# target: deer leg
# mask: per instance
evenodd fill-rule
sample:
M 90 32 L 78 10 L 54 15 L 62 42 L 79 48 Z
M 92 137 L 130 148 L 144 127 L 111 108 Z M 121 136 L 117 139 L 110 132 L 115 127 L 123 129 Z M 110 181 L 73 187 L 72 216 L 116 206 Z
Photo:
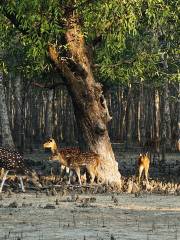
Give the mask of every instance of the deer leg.
M 7 175 L 9 171 L 10 170 L 7 170 L 4 175 L 1 183 L 0 190 L 0 194 L 2 192 L 3 186 L 5 182 Z
M 63 165 L 60 165 L 60 177 L 63 178 L 65 174 L 65 168 L 67 168 Z
M 70 174 L 70 169 L 67 167 L 65 167 L 66 174 Z
M 64 171 L 65 167 L 64 165 L 60 165 L 61 173 Z
M 93 183 L 95 178 L 95 174 L 93 173 L 93 169 L 89 166 L 87 166 L 87 169 L 90 176 L 91 177 L 90 181 L 91 185 Z
M 70 174 L 70 169 L 67 167 L 63 165 L 61 165 L 60 168 L 61 173 L 60 174 L 61 180 L 65 177 L 63 176 L 68 176 L 69 178 Z M 70 183 L 69 182 L 69 184 L 70 184 Z
M 86 184 L 87 180 L 86 172 L 82 175 L 81 176 L 81 183 L 83 181 L 84 184 L 85 182 Z
M 139 173 L 138 182 L 140 183 L 141 176 L 144 168 L 141 164 L 139 167 Z
M 51 172 L 51 176 L 53 176 L 54 175 L 53 171 L 53 167 L 51 167 L 50 172 Z
M 90 179 L 91 184 L 94 183 L 95 176 L 92 172 L 90 175 L 91 177 L 91 181 Z
M 145 168 L 145 174 L 146 182 L 149 183 L 148 178 L 148 173 L 149 167 Z
M 2 178 L 4 174 L 4 168 L 1 168 L 0 173 L 0 178 Z
M 24 184 L 23 183 L 22 176 L 19 176 L 20 183 L 22 191 L 23 192 L 25 192 Z
M 71 184 L 71 178 L 73 174 L 73 171 L 71 170 L 70 169 L 69 176 L 68 184 Z
M 78 177 L 79 184 L 82 185 L 81 181 L 80 172 L 80 168 L 76 168 L 75 170 Z

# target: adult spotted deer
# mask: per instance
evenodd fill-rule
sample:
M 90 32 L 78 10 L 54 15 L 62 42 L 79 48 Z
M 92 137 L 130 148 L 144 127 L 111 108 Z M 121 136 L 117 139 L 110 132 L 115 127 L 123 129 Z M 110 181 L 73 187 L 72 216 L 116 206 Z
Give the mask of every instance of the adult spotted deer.
M 78 148 L 66 148 L 58 149 L 58 147 L 54 139 L 52 138 L 48 138 L 48 140 L 43 144 L 43 148 L 46 149 L 48 149 L 48 147 L 51 151 L 52 155 L 56 155 L 56 153 L 58 153 L 62 154 L 63 158 L 68 158 L 71 154 L 75 153 L 79 153 L 80 151 L 80 149 Z M 69 168 L 66 166 L 61 164 L 61 172 L 65 170 L 66 170 L 67 173 L 69 173 Z
M 148 174 L 149 170 L 150 160 L 147 153 L 145 154 L 140 154 L 138 160 L 138 172 L 139 170 L 138 176 L 138 180 L 140 184 L 141 175 L 142 177 L 142 173 L 144 170 L 146 182 L 148 183 Z
M 97 169 L 101 161 L 100 158 L 101 157 L 97 154 L 92 152 L 76 152 L 72 153 L 72 151 L 68 156 L 64 157 L 60 152 L 55 152 L 57 153 L 53 154 L 50 160 L 56 160 L 60 161 L 61 164 L 67 167 L 71 170 L 74 170 L 76 173 L 78 177 L 79 183 L 81 186 L 81 179 L 80 172 L 81 168 L 86 168 L 91 178 L 91 183 L 93 183 L 96 176 L 97 178 L 98 176 L 98 171 Z M 73 171 L 70 171 L 70 176 L 72 172 Z M 70 182 L 70 177 L 69 179 L 69 184 Z
M 25 160 L 18 152 L 11 150 L 3 148 L 0 148 L 0 168 L 3 168 L 4 170 L 3 176 L 0 188 L 0 193 L 2 192 L 3 186 L 5 182 L 8 172 L 11 171 L 15 172 L 15 174 L 19 177 L 21 185 L 22 191 L 25 192 L 25 189 L 23 184 L 22 175 L 28 175 L 34 185 L 41 187 L 41 185 L 38 181 L 39 179 L 37 175 L 27 164 Z

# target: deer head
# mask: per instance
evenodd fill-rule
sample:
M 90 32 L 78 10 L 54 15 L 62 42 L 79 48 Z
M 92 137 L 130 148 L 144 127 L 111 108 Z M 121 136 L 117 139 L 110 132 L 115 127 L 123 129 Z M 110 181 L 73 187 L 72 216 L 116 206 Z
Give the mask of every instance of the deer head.
M 53 153 L 55 153 L 55 152 L 57 149 L 57 145 L 54 139 L 53 138 L 49 138 L 43 145 L 43 148 L 47 149 L 45 148 L 50 148 Z

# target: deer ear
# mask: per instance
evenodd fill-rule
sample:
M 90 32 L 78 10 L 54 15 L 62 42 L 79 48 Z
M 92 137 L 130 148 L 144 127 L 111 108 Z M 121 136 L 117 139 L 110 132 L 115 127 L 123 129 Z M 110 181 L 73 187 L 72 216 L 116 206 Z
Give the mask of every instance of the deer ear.
M 142 155 L 140 152 L 139 156 L 141 157 Z

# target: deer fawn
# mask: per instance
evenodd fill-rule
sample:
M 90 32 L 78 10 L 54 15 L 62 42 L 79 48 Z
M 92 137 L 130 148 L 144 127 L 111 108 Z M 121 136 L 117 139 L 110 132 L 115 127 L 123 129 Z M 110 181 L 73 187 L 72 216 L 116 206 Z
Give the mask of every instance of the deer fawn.
M 148 184 L 148 174 L 150 162 L 150 160 L 147 153 L 145 154 L 140 154 L 138 160 L 138 168 L 139 172 L 138 177 L 138 181 L 140 184 L 140 180 L 142 175 L 142 173 L 144 169 L 145 177 L 145 178 Z
M 22 175 L 24 174 L 29 176 L 34 184 L 39 187 L 42 187 L 40 183 L 38 181 L 39 179 L 37 175 L 27 164 L 25 160 L 19 153 L 8 149 L 2 148 L 0 148 L 0 168 L 4 169 L 4 172 L 0 188 L 0 193 L 2 192 L 3 186 L 7 177 L 8 172 L 10 171 L 14 171 L 19 177 L 21 185 L 22 191 L 25 192 L 25 189 L 23 184 Z
M 96 177 L 98 176 L 97 167 L 99 166 L 100 162 L 100 157 L 98 154 L 91 152 L 83 152 L 85 153 L 79 152 L 70 153 L 68 157 L 64 157 L 60 152 L 58 152 L 53 155 L 52 154 L 51 160 L 56 160 L 60 161 L 61 164 L 75 171 L 78 177 L 79 183 L 81 186 L 81 179 L 80 172 L 81 168 L 86 167 L 87 170 L 91 178 L 91 183 L 93 183 L 95 178 Z M 69 182 L 70 184 L 70 179 L 72 172 L 70 172 Z

